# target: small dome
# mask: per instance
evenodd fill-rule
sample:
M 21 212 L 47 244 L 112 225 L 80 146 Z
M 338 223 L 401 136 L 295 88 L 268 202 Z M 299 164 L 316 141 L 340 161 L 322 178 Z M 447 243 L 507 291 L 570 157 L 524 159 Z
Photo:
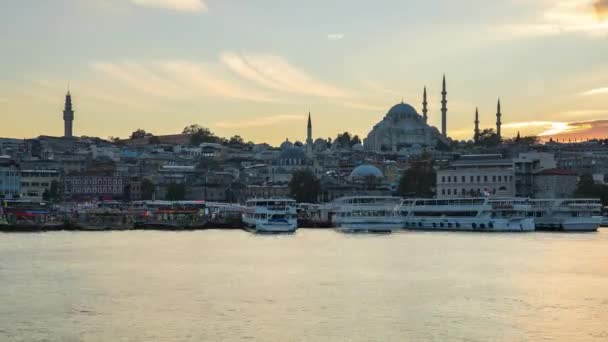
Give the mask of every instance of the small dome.
M 354 145 L 353 144 L 352 150 L 355 151 L 363 151 L 364 149 L 362 144 L 358 143 Z
M 390 109 L 388 113 L 388 115 L 404 114 L 418 114 L 414 108 L 410 105 L 402 102 L 402 103 L 397 104 Z
M 353 178 L 363 178 L 367 177 L 372 176 L 379 178 L 383 178 L 383 174 L 381 170 L 376 167 L 372 165 L 366 164 L 357 167 L 352 171 L 350 176 Z
M 293 148 L 293 145 L 287 138 L 286 141 L 283 142 L 280 146 L 281 150 L 287 150 L 285 149 Z
M 293 147 L 292 147 L 284 149 L 281 153 L 280 152 L 279 159 L 306 159 L 306 156 L 304 152 L 301 148 Z

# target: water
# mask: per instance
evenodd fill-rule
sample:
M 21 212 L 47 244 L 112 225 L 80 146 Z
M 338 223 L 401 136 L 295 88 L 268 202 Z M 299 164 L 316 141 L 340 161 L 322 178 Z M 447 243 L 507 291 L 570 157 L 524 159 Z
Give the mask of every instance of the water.
M 330 230 L 301 230 L 290 236 L 257 236 L 241 231 L 217 231 L 191 232 L 62 232 L 38 234 L 0 234 L 0 341 L 380 341 L 608 341 L 608 230 L 589 234 L 546 234 L 404 233 L 374 236 L 341 234 Z

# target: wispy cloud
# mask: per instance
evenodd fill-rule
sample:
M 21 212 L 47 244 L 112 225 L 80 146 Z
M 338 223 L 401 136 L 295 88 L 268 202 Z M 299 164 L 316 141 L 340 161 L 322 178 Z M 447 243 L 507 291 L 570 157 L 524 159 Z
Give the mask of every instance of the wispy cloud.
M 327 35 L 327 39 L 333 41 L 335 41 L 343 39 L 345 35 L 342 33 L 331 33 Z
M 608 87 L 604 87 L 600 88 L 597 88 L 586 91 L 581 93 L 581 95 L 589 96 L 594 95 L 604 94 L 608 94 Z
M 300 69 L 292 65 L 281 56 L 262 54 L 239 54 L 231 52 L 226 52 L 221 55 L 220 59 L 225 65 L 238 75 L 253 82 L 270 89 L 303 95 L 309 95 L 330 98 L 347 98 L 352 96 L 351 92 L 344 90 L 332 85 L 316 79 Z
M 157 8 L 188 12 L 206 12 L 208 9 L 205 3 L 201 0 L 129 0 L 134 4 L 140 6 Z
M 535 19 L 531 21 L 503 27 L 506 32 L 515 36 L 530 36 L 557 35 L 567 33 L 586 33 L 592 35 L 603 35 L 608 34 L 608 0 L 597 0 L 593 1 L 587 0 L 553 0 L 541 2 L 541 8 Z
M 271 102 L 275 100 L 268 95 L 253 89 L 248 89 L 238 84 L 226 80 L 210 71 L 204 64 L 187 61 L 161 61 L 163 62 L 139 63 L 115 63 L 97 62 L 90 64 L 94 70 L 123 84 L 141 93 L 157 97 L 176 99 L 196 99 L 203 95 L 210 95 L 228 98 L 264 102 Z
M 305 117 L 301 115 L 273 115 L 275 116 L 270 116 L 258 118 L 254 120 L 238 121 L 223 121 L 215 123 L 214 126 L 220 128 L 234 128 L 257 127 L 262 127 L 271 126 L 276 124 L 294 121 L 303 121 Z

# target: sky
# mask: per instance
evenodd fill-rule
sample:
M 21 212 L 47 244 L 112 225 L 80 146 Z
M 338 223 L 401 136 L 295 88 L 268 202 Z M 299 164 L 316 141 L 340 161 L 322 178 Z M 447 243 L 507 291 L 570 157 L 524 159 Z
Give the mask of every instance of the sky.
M 481 128 L 494 128 L 497 98 L 501 99 L 504 136 L 536 134 L 581 139 L 608 136 L 608 48 L 608 0 L 459 0 L 390 0 L 374 1 L 352 0 L 48 0 L 4 0 L 0 6 L 0 136 L 20 138 L 63 134 L 62 110 L 65 94 L 69 86 L 75 108 L 74 135 L 127 137 L 133 130 L 142 129 L 156 135 L 179 133 L 186 126 L 199 123 L 221 136 L 240 135 L 247 140 L 277 144 L 286 139 L 305 141 L 307 113 L 312 112 L 314 137 L 333 137 L 344 130 L 364 137 L 395 103 L 405 101 L 421 112 L 423 86 L 429 93 L 429 124 L 440 127 L 440 96 L 442 75 L 446 75 L 448 91 L 448 135 L 456 139 L 471 139 L 475 109 L 479 107 Z

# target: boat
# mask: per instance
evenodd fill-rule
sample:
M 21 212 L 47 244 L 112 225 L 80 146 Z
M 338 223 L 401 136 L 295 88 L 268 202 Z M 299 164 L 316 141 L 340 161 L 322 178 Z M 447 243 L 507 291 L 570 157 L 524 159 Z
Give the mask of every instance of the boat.
M 221 228 L 224 229 L 241 228 L 243 224 L 242 218 L 245 211 L 245 207 L 237 204 L 219 203 L 215 203 L 207 202 L 207 207 L 209 212 L 208 216 L 209 216 L 206 228 L 217 229 Z
M 78 215 L 77 215 L 71 224 L 73 228 L 77 230 L 90 231 L 121 230 L 128 230 L 134 228 L 134 221 L 131 215 L 121 210 L 115 209 L 94 209 Z
M 561 231 L 570 232 L 590 232 L 597 231 L 602 224 L 603 218 L 601 213 L 602 209 L 602 205 L 599 199 L 588 199 L 565 198 L 561 199 L 530 199 L 528 216 L 534 218 L 537 230 Z
M 45 202 L 40 202 L 24 200 L 4 200 L 1 206 L 3 207 L 0 211 L 0 230 L 8 232 L 37 232 L 55 230 L 61 230 L 65 228 L 65 222 L 58 214 L 51 205 Z
M 167 230 L 193 230 L 206 228 L 208 220 L 205 201 L 150 201 L 148 202 L 138 203 L 132 210 L 137 213 L 136 227 L 140 229 Z
M 258 233 L 294 233 L 298 227 L 297 222 L 296 202 L 291 199 L 278 199 L 270 198 L 268 199 L 251 199 L 246 202 L 246 208 L 243 214 L 243 224 L 246 228 Z
M 333 215 L 333 222 L 335 229 L 342 232 L 355 233 L 386 233 L 403 227 L 403 221 L 400 216 L 399 207 L 402 198 L 387 196 L 348 196 L 334 200 L 330 205 L 330 210 Z
M 399 209 L 404 228 L 408 230 L 451 231 L 509 232 L 524 232 L 535 231 L 534 219 L 526 216 L 527 199 L 499 199 L 477 198 L 458 198 L 456 199 L 406 199 L 402 201 Z

